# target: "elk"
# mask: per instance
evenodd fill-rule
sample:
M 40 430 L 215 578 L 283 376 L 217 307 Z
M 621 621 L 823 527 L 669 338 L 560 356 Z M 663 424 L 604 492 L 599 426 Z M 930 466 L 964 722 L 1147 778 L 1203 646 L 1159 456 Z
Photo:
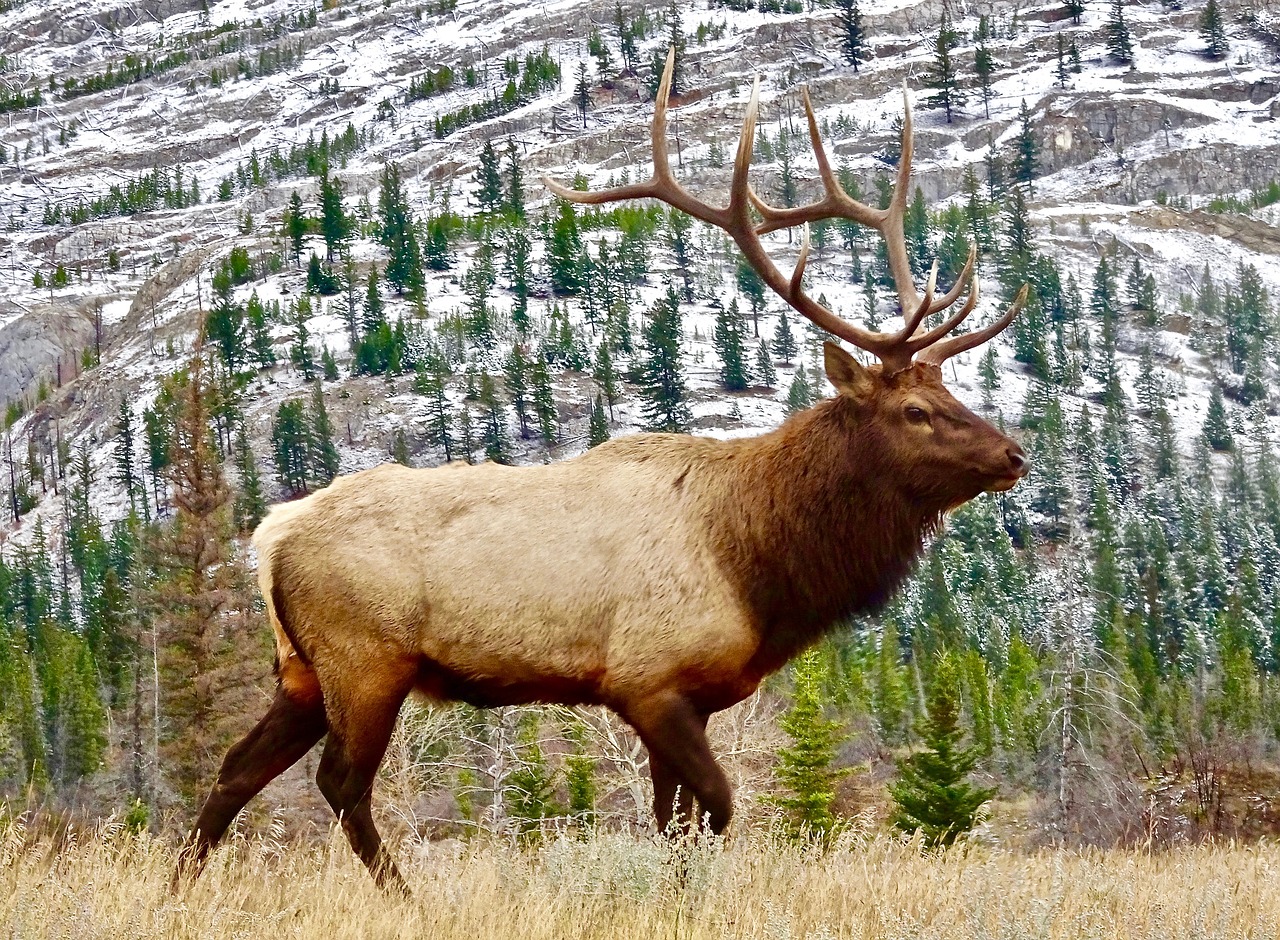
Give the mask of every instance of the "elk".
M 487 707 L 523 703 L 608 706 L 633 727 L 648 751 L 658 829 L 699 819 L 718 834 L 730 823 L 732 794 L 705 736 L 708 717 L 749 697 L 765 678 L 847 616 L 876 609 L 899 587 L 945 514 L 983 492 L 1007 490 L 1027 473 L 1020 446 L 960 404 L 942 385 L 941 363 L 1003 331 L 1024 303 L 1026 288 L 996 322 L 967 334 L 948 336 L 974 309 L 978 297 L 973 252 L 954 288 L 936 297 L 934 274 L 921 294 L 913 283 L 902 229 L 913 148 L 909 101 L 896 188 L 887 210 L 873 209 L 848 197 L 831 172 L 806 90 L 804 102 L 825 197 L 799 208 L 772 208 L 752 192 L 748 172 L 759 102 L 758 81 L 743 122 L 727 208 L 699 201 L 675 180 L 667 159 L 665 127 L 672 63 L 669 56 L 652 123 L 654 173 L 647 183 L 580 193 L 546 179 L 551 192 L 580 204 L 656 198 L 727 232 L 774 292 L 821 328 L 880 359 L 868 368 L 835 343 L 825 344 L 825 372 L 838 393 L 759 437 L 724 441 L 683 435 L 640 434 L 611 441 L 575 458 L 544 466 L 412 469 L 392 464 L 341 477 L 324 490 L 272 510 L 255 534 L 260 582 L 277 646 L 277 692 L 265 717 L 229 751 L 181 855 L 177 876 L 194 875 L 244 804 L 327 734 L 316 782 L 360 858 L 383 887 L 406 887 L 373 822 L 370 793 L 402 703 L 410 693 Z M 791 278 L 780 273 L 759 240 L 766 232 L 835 216 L 871 226 L 884 237 L 905 323 L 897 332 L 871 332 L 836 316 L 803 293 L 808 235 Z M 954 305 L 969 281 L 965 304 L 944 322 L 926 330 L 924 318 Z

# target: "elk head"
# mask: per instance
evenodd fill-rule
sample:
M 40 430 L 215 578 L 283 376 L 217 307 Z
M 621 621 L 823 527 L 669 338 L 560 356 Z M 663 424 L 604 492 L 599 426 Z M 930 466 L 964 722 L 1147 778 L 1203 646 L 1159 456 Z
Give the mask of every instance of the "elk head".
M 771 207 L 752 190 L 748 176 L 759 106 L 759 81 L 755 82 L 738 143 L 727 207 L 716 207 L 693 196 L 676 180 L 670 168 L 666 140 L 666 115 L 675 51 L 670 52 L 658 92 L 651 133 L 654 169 L 649 181 L 592 192 L 572 190 L 544 176 L 544 183 L 559 197 L 579 204 L 598 204 L 638 198 L 655 198 L 728 233 L 769 287 L 819 328 L 879 358 L 879 364 L 866 367 L 835 343 L 826 343 L 825 368 L 848 418 L 864 441 L 869 435 L 890 478 L 922 504 L 946 511 L 985 491 L 1006 491 L 1027 473 L 1028 463 L 1019 445 L 957 401 L 942 384 L 941 364 L 948 358 L 985 342 L 1009 326 L 1027 299 L 1026 285 L 1001 317 L 983 329 L 949 336 L 976 308 L 979 295 L 973 247 L 955 284 L 944 295 L 936 295 L 936 261 L 923 292 L 918 291 L 911 273 L 903 226 L 908 195 L 913 148 L 912 115 L 906 93 L 901 155 L 895 187 L 887 209 L 875 209 L 848 196 L 830 168 L 806 87 L 803 94 L 811 141 L 826 195 L 813 203 L 793 208 Z M 802 283 L 809 252 L 808 222 L 836 218 L 848 219 L 876 230 L 886 242 L 889 265 L 905 324 L 895 332 L 873 332 L 839 317 L 804 293 Z M 762 245 L 761 235 L 803 224 L 804 236 L 798 261 L 789 279 L 780 271 Z M 942 322 L 926 328 L 926 318 L 953 307 L 968 284 L 964 305 Z

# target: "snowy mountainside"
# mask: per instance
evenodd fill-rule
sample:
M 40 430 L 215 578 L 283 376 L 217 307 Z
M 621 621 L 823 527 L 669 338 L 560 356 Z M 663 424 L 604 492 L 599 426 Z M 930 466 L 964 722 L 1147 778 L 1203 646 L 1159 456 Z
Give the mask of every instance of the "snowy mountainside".
M 124 3 L 113 0 L 55 0 L 46 4 L 11 2 L 0 16 L 0 81 L 9 92 L 40 88 L 43 103 L 3 114 L 0 173 L 0 397 L 11 403 L 8 463 L 21 466 L 31 440 L 89 449 L 98 480 L 111 480 L 120 400 L 139 417 L 190 353 L 219 264 L 238 246 L 254 260 L 255 276 L 234 290 L 234 301 L 291 304 L 306 291 L 306 265 L 292 266 L 282 228 L 293 192 L 312 216 L 320 215 L 318 180 L 289 157 L 322 140 L 344 142 L 333 167 L 350 212 L 377 206 L 383 166 L 399 165 L 410 209 L 418 220 L 477 213 L 476 175 L 484 142 L 519 153 L 533 226 L 553 207 L 538 175 L 581 176 L 593 187 L 648 175 L 650 104 L 645 89 L 652 56 L 666 47 L 665 4 L 621 3 L 626 21 L 645 20 L 635 71 L 603 87 L 588 43 L 593 26 L 614 46 L 615 4 L 566 0 L 536 5 L 475 0 L 312 5 L 294 0 Z M 732 151 L 752 79 L 760 75 L 765 137 L 804 136 L 797 84 L 808 83 L 831 152 L 871 194 L 893 141 L 905 84 L 916 108 L 915 182 L 934 209 L 961 200 L 965 173 L 995 154 L 1011 159 L 1027 108 L 1041 156 L 1029 203 L 1038 249 L 1074 274 L 1085 295 L 1100 254 L 1115 251 L 1121 280 L 1134 257 L 1156 278 L 1163 310 L 1154 349 L 1181 440 L 1200 433 L 1213 370 L 1189 344 L 1187 306 L 1206 267 L 1223 279 L 1252 264 L 1273 297 L 1280 288 L 1274 215 L 1206 212 L 1214 196 L 1245 198 L 1273 181 L 1280 163 L 1280 76 L 1264 31 L 1233 18 L 1227 60 L 1208 60 L 1196 31 L 1200 3 L 1167 12 L 1154 5 L 1124 6 L 1135 44 L 1133 67 L 1114 63 L 1105 50 L 1106 8 L 1089 4 L 1076 25 L 1055 4 L 1027 9 L 1004 3 L 951 6 L 970 95 L 952 123 L 924 104 L 942 3 L 877 0 L 862 7 L 871 55 L 856 73 L 840 59 L 833 8 L 760 13 L 698 3 L 682 9 L 689 89 L 672 115 L 672 148 L 682 182 L 706 198 L 723 198 L 729 171 L 718 154 Z M 306 328 L 316 356 L 332 352 L 341 377 L 324 385 L 345 473 L 390 459 L 400 431 L 415 465 L 444 459 L 427 440 L 428 404 L 411 375 L 353 375 L 343 292 L 315 298 Z M 774 388 L 720 391 L 713 303 L 736 294 L 734 267 L 721 234 L 694 225 L 695 298 L 683 307 L 683 354 L 695 432 L 722 435 L 755 433 L 782 421 L 794 369 L 780 363 Z M 240 405 L 268 479 L 271 428 L 281 402 L 311 393 L 289 356 L 298 326 L 278 320 L 269 325 L 279 364 L 253 375 Z M 432 330 L 467 305 L 466 277 L 482 246 L 464 235 L 447 270 L 428 271 L 422 305 L 388 293 L 387 316 Z M 560 436 L 554 448 L 510 431 L 517 462 L 567 457 L 586 447 L 588 404 L 596 389 L 588 369 L 554 374 Z M 562 75 L 502 113 L 442 128 L 441 119 L 500 97 L 516 64 L 547 50 Z M 807 289 L 847 317 L 862 316 L 865 291 L 851 281 L 847 253 L 832 243 L 811 263 Z M 534 332 L 542 335 L 561 306 L 588 347 L 599 341 L 578 300 L 551 294 L 542 239 L 535 238 Z M 1007 423 L 1015 424 L 1030 382 L 1007 337 L 998 342 L 1000 380 L 992 404 Z M 988 116 L 971 78 L 972 36 L 984 14 L 995 27 L 996 65 Z M 630 298 L 637 327 L 676 270 L 659 234 L 648 250 L 651 272 Z M 513 339 L 508 279 L 499 275 L 491 300 L 499 324 L 497 349 L 475 351 L 474 367 L 497 374 Z M 92 207 L 150 176 L 170 193 L 136 212 Z M 971 406 L 981 399 L 978 350 L 947 368 L 950 387 Z M 349 248 L 353 269 L 362 279 L 388 261 L 365 221 Z M 615 436 L 645 425 L 635 387 L 627 386 L 612 418 Z M 777 156 L 757 155 L 753 178 L 759 192 L 776 195 L 783 171 Z M 814 158 L 799 146 L 791 160 L 802 198 L 818 193 Z M 1131 389 L 1140 367 L 1136 344 L 1120 337 L 1118 369 Z M 51 488 L 9 530 L 28 533 L 31 518 L 60 512 Z M 1059 83 L 1059 36 L 1078 48 L 1082 70 Z M 592 78 L 592 103 L 581 116 L 573 95 L 580 62 Z M 447 89 L 417 97 L 408 92 L 448 68 L 456 78 Z M 986 264 L 981 317 L 994 316 L 999 285 Z M 759 335 L 773 338 L 783 304 L 768 298 Z M 454 408 L 467 408 L 465 368 L 447 388 Z M 781 264 L 793 261 L 797 245 L 780 234 L 770 242 Z M 124 513 L 125 496 L 99 494 L 107 518 Z M 245 184 L 274 154 L 282 170 Z M 805 341 L 797 362 L 815 369 L 814 344 Z M 301 257 L 326 250 L 313 230 Z M 1098 396 L 1097 381 L 1088 378 L 1079 400 Z

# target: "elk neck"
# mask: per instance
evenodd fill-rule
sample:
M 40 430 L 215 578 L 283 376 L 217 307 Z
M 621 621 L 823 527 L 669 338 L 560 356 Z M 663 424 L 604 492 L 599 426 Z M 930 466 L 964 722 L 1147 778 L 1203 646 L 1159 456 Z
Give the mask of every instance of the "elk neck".
M 926 540 L 938 526 L 944 507 L 923 506 L 904 491 L 901 472 L 888 464 L 885 448 L 872 422 L 859 420 L 853 403 L 839 396 L 793 416 L 777 430 L 760 437 L 731 442 L 723 451 L 724 473 L 716 473 L 711 515 L 717 553 L 753 613 L 762 641 L 756 665 L 767 674 L 847 617 L 877 609 L 886 602 L 912 570 Z

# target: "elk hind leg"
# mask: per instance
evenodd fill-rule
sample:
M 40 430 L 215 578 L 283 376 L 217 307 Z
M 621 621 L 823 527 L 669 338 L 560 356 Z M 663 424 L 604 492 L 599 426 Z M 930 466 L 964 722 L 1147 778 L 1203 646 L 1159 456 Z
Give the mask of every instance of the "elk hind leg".
M 385 685 L 379 695 L 368 692 L 370 683 L 359 690 L 358 696 L 330 696 L 326 687 L 330 731 L 317 774 L 318 786 L 336 815 L 353 849 L 366 866 L 379 886 L 408 894 L 407 885 L 382 841 L 374 822 L 371 810 L 372 787 L 395 725 L 399 710 L 412 684 L 412 672 L 388 691 Z
M 185 877 L 198 875 L 208 855 L 244 806 L 272 780 L 291 766 L 322 738 L 327 728 L 323 703 L 319 696 L 294 696 L 280 686 L 268 712 L 249 733 L 227 752 L 215 782 L 180 855 L 174 878 L 175 885 Z

